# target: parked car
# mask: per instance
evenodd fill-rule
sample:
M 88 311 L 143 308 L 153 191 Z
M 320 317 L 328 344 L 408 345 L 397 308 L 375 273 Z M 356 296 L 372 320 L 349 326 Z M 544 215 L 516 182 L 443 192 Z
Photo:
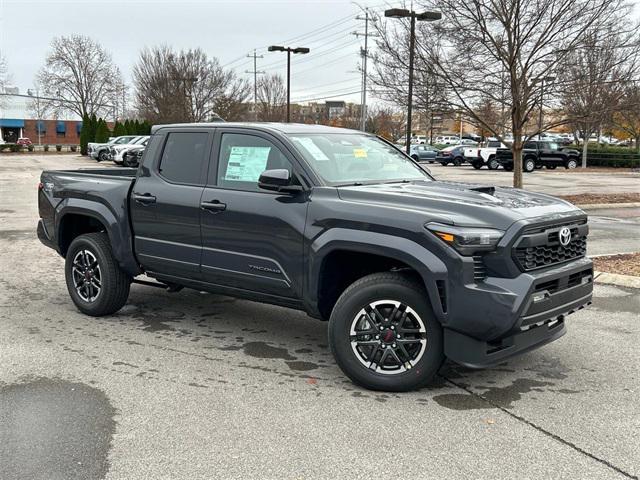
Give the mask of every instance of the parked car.
M 464 151 L 466 147 L 462 145 L 451 145 L 453 146 L 446 147 L 438 152 L 436 156 L 435 161 L 442 164 L 444 167 L 450 163 L 454 165 L 454 166 L 458 166 L 467 161 L 464 155 Z
M 497 140 L 489 140 L 480 146 L 480 148 L 464 148 L 464 157 L 475 169 L 479 169 L 486 165 L 489 170 L 496 170 L 500 165 L 495 157 L 498 148 L 509 148 Z
M 109 149 L 109 157 L 113 162 L 117 164 L 122 165 L 124 156 L 127 151 L 140 145 L 146 146 L 149 136 L 140 136 L 135 138 L 130 142 L 126 144 L 120 144 L 112 145 Z
M 32 141 L 29 138 L 25 137 L 21 137 L 17 139 L 16 144 L 22 146 L 28 146 L 32 145 Z
M 128 144 L 133 140 L 139 136 L 132 135 L 123 136 L 115 137 L 111 138 L 107 143 L 100 143 L 88 142 L 88 155 L 92 158 L 98 161 L 104 161 L 109 160 L 109 150 L 111 146 L 116 145 Z
M 413 137 L 412 135 L 411 142 L 413 144 L 426 144 L 430 141 L 429 140 L 425 135 L 414 135 Z
M 461 142 L 459 136 L 450 136 L 446 135 L 448 136 L 440 136 L 436 137 L 435 142 L 436 144 L 443 145 L 457 145 Z
M 318 125 L 282 124 L 213 123 L 155 126 L 140 169 L 117 169 L 46 171 L 40 176 L 38 238 L 65 258 L 66 286 L 78 310 L 90 316 L 112 315 L 126 304 L 131 283 L 143 272 L 173 293 L 184 287 L 294 308 L 328 322 L 329 345 L 338 365 L 355 383 L 375 390 L 404 391 L 424 386 L 434 378 L 446 357 L 466 366 L 480 367 L 498 364 L 513 356 L 541 346 L 564 335 L 567 315 L 591 303 L 594 265 L 586 255 L 587 215 L 571 203 L 532 191 L 438 181 L 392 145 L 370 134 Z
M 140 163 L 143 154 L 146 147 L 146 143 L 143 145 L 138 145 L 131 148 L 126 151 L 123 155 L 123 167 L 137 168 Z
M 410 151 L 410 155 L 415 161 L 422 162 L 434 163 L 436 156 L 439 150 L 429 145 L 412 145 Z
M 530 141 L 524 143 L 523 156 L 523 170 L 526 172 L 531 172 L 537 168 L 544 166 L 549 169 L 554 169 L 559 166 L 563 166 L 568 169 L 575 169 L 579 164 L 581 154 L 578 150 L 563 148 L 555 142 L 535 141 Z M 510 149 L 499 148 L 496 153 L 496 158 L 498 162 L 506 171 L 513 171 L 513 156 Z

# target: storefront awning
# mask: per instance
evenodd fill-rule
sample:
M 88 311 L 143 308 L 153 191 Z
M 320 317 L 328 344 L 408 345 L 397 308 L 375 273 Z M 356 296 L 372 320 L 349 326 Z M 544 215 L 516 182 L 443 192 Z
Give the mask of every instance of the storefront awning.
M 56 124 L 56 133 L 62 134 L 66 133 L 66 125 L 64 121 L 57 121 Z
M 0 119 L 0 127 L 15 128 L 24 128 L 24 120 L 22 119 Z

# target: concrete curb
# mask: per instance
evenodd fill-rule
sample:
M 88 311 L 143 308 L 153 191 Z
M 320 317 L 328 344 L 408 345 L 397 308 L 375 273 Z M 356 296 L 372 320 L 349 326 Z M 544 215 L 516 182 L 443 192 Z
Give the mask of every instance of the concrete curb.
M 640 207 L 640 202 L 630 202 L 628 203 L 613 203 L 591 204 L 577 204 L 576 206 L 583 210 L 591 210 L 613 208 L 636 208 Z
M 640 289 L 640 277 L 634 276 L 594 271 L 594 280 L 596 283 L 603 284 L 613 285 L 617 286 Z

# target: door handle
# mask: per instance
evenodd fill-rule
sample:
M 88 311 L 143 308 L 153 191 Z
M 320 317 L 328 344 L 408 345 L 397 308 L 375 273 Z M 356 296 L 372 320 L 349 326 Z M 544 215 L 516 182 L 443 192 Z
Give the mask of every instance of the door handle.
M 226 204 L 222 203 L 218 200 L 212 200 L 214 201 L 206 202 L 201 202 L 200 206 L 201 206 L 202 209 L 207 210 L 213 212 L 220 212 L 225 210 L 226 208 Z
M 133 195 L 134 201 L 141 204 L 146 205 L 152 204 L 156 202 L 156 197 L 148 193 L 142 194 L 138 194 L 134 193 Z

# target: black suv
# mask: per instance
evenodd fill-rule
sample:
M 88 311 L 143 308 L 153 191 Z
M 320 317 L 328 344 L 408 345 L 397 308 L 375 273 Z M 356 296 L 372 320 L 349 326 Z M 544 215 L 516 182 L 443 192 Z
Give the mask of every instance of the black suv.
M 524 143 L 523 156 L 523 170 L 526 172 L 531 172 L 537 168 L 545 167 L 549 169 L 554 169 L 559 166 L 563 166 L 568 169 L 575 169 L 579 164 L 581 155 L 578 150 L 561 147 L 558 143 L 546 141 L 529 141 Z M 506 171 L 513 171 L 513 156 L 511 150 L 507 148 L 499 148 L 496 153 L 496 158 L 498 162 Z
M 108 169 L 43 172 L 39 186 L 39 239 L 66 258 L 65 270 L 68 292 L 79 310 L 94 317 L 113 314 L 127 302 L 130 286 L 143 272 L 174 293 L 185 287 L 294 308 L 329 322 L 329 344 L 339 366 L 352 380 L 368 388 L 399 391 L 416 388 L 431 381 L 446 357 L 464 365 L 478 367 L 492 365 L 563 336 L 566 316 L 590 303 L 592 292 L 592 263 L 586 256 L 587 218 L 584 212 L 561 199 L 516 189 L 437 181 L 409 157 L 384 140 L 361 132 L 314 125 L 211 123 L 155 126 L 138 169 Z

